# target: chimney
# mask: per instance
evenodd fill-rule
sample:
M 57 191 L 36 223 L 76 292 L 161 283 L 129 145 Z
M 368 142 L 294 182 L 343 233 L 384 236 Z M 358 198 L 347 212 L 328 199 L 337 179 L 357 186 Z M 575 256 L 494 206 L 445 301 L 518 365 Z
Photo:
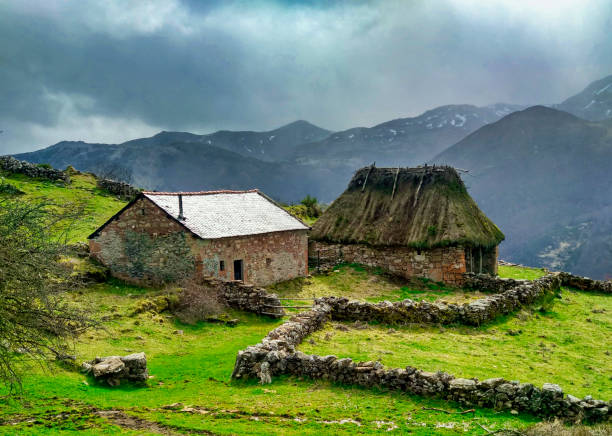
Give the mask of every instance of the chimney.
M 185 220 L 183 209 L 183 203 L 182 194 L 178 194 L 179 210 L 178 220 Z

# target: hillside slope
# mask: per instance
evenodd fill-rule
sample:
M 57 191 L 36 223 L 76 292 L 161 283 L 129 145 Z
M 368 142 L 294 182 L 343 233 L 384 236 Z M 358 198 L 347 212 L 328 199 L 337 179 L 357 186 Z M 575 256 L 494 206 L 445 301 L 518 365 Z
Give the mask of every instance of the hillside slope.
M 66 185 L 45 180 L 34 179 L 21 174 L 12 174 L 0 171 L 3 182 L 14 186 L 24 193 L 18 197 L 20 201 L 35 203 L 40 202 L 52 203 L 61 207 L 70 207 L 83 208 L 83 213 L 65 230 L 68 238 L 68 242 L 86 242 L 86 238 L 90 234 L 125 205 L 126 201 L 121 200 L 98 187 L 94 176 L 90 174 L 83 174 L 71 175 L 71 183 Z M 6 194 L 0 194 L 0 200 L 6 196 Z
M 507 237 L 501 248 L 501 257 L 527 264 L 545 266 L 600 278 L 612 275 L 612 174 L 609 170 L 612 164 L 612 121 L 588 122 L 564 112 L 540 106 L 536 106 L 512 114 L 495 123 L 483 127 L 436 157 L 433 162 L 453 165 L 471 171 L 464 178 L 472 195 L 486 214 L 503 230 Z

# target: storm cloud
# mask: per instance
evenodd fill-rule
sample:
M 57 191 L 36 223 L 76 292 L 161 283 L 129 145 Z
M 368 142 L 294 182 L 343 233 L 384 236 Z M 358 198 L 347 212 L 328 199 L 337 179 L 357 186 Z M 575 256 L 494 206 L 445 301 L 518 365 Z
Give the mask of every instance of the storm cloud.
M 16 0 L 0 2 L 0 144 L 0 153 L 14 153 L 37 149 L 64 139 L 94 142 L 119 142 L 169 129 L 204 133 L 219 129 L 270 129 L 301 118 L 332 130 L 371 125 L 394 118 L 414 115 L 442 104 L 459 103 L 486 104 L 500 102 L 526 104 L 559 102 L 597 79 L 612 73 L 612 5 L 608 0 L 500 1 L 483 2 L 478 0 L 294 2 L 266 1 L 211 2 L 167 0 L 141 2 L 105 1 Z

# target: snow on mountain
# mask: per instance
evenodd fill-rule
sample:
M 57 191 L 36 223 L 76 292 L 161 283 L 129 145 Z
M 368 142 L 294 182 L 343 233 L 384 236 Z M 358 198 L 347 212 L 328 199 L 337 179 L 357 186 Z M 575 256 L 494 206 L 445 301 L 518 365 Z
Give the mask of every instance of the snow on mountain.
M 581 118 L 592 121 L 598 121 L 612 118 L 612 75 L 591 83 L 581 92 L 569 98 L 560 104 L 552 106 L 555 108 L 571 113 Z

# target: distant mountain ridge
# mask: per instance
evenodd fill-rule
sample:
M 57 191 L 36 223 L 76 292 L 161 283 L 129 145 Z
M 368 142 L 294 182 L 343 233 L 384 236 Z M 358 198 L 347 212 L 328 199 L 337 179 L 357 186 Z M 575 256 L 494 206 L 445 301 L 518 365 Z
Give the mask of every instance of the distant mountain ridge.
M 273 130 L 260 132 L 252 131 L 231 131 L 223 130 L 208 134 L 201 135 L 185 132 L 171 132 L 163 131 L 151 137 L 132 140 L 119 144 L 125 146 L 145 145 L 152 146 L 161 146 L 179 142 L 186 143 L 200 143 L 235 152 L 244 156 L 266 161 L 273 162 L 286 160 L 294 151 L 296 147 L 304 143 L 315 141 L 325 138 L 332 132 L 314 125 L 304 120 L 299 120 Z
M 521 107 L 498 104 L 482 108 L 469 105 L 450 105 L 428 111 L 418 117 L 397 119 L 369 128 L 358 128 L 336 133 L 316 126 L 306 121 L 300 120 L 270 131 L 222 131 L 201 135 L 185 132 L 161 132 L 151 137 L 135 139 L 119 144 L 95 144 L 78 141 L 63 141 L 41 150 L 14 155 L 18 158 L 37 163 L 48 163 L 57 168 L 64 168 L 69 165 L 81 170 L 99 172 L 102 166 L 120 167 L 130 174 L 134 183 L 148 189 L 172 190 L 187 189 L 203 189 L 223 187 L 247 188 L 258 187 L 283 201 L 297 201 L 307 194 L 315 195 L 323 201 L 331 201 L 339 194 L 355 169 L 375 160 L 380 164 L 408 166 L 422 163 L 470 132 Z M 276 185 L 271 181 L 282 174 L 285 181 Z M 172 157 L 173 162 L 159 162 L 160 156 Z M 290 179 L 294 185 L 286 186 Z M 210 167 L 214 160 L 216 167 Z M 185 165 L 180 171 L 178 165 Z
M 467 134 L 512 112 L 525 107 L 517 105 L 497 104 L 484 107 L 478 107 L 471 105 L 448 105 L 429 110 L 416 117 L 394 119 L 369 128 L 359 127 L 331 134 L 323 140 L 297 147 L 292 157 L 299 163 L 310 164 L 321 164 L 330 159 L 337 159 L 339 163 L 357 168 L 374 161 L 382 166 L 411 165 L 422 163 L 461 139 Z
M 612 119 L 612 75 L 596 81 L 587 86 L 583 91 L 567 99 L 560 104 L 553 106 L 554 108 L 571 113 L 586 120 L 597 121 Z
M 226 188 L 231 189 L 259 188 L 283 201 L 290 202 L 303 197 L 310 192 L 307 187 L 317 190 L 316 183 L 308 172 L 295 165 L 281 164 L 298 144 L 328 135 L 330 131 L 315 126 L 305 121 L 297 121 L 273 130 L 263 132 L 241 131 L 237 132 L 219 131 L 211 134 L 199 135 L 186 132 L 161 132 L 151 137 L 135 139 L 119 144 L 95 144 L 78 141 L 63 141 L 39 151 L 17 154 L 16 158 L 36 163 L 48 163 L 57 168 L 64 168 L 69 165 L 84 171 L 102 172 L 118 169 L 122 175 L 129 175 L 132 183 L 145 189 L 168 190 L 194 190 Z

